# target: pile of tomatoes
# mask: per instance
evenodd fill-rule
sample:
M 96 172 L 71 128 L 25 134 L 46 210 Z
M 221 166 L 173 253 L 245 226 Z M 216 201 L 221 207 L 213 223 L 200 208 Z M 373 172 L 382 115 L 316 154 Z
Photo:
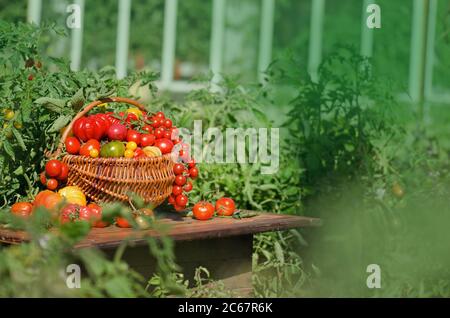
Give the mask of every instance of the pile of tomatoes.
M 236 210 L 236 206 L 234 200 L 226 197 L 222 197 L 216 201 L 215 206 L 212 203 L 204 201 L 201 201 L 195 204 L 192 211 L 195 219 L 204 221 L 213 218 L 214 214 L 221 216 L 232 216 Z
M 112 113 L 114 112 L 99 113 L 81 117 L 75 121 L 71 131 L 65 142 L 65 147 L 68 154 L 75 155 L 79 155 L 94 158 L 100 157 L 109 158 L 119 158 L 121 157 L 138 159 L 144 157 L 153 157 L 171 153 L 175 145 L 182 142 L 178 135 L 178 129 L 174 127 L 171 119 L 167 118 L 163 112 L 158 112 L 152 115 L 137 108 L 130 108 L 124 112 Z M 102 105 L 98 107 L 106 107 L 107 105 Z
M 58 160 L 52 159 L 47 162 L 45 166 L 45 170 L 40 175 L 40 182 L 50 190 L 54 190 L 58 188 L 59 185 L 67 180 L 69 169 L 68 165 Z
M 172 188 L 172 194 L 169 196 L 168 203 L 173 206 L 175 210 L 179 212 L 184 210 L 188 203 L 188 199 L 187 195 L 193 188 L 193 184 L 189 179 L 193 180 L 197 178 L 199 171 L 194 160 L 192 160 L 188 163 L 177 162 L 173 167 L 173 171 L 175 175 L 175 179 Z

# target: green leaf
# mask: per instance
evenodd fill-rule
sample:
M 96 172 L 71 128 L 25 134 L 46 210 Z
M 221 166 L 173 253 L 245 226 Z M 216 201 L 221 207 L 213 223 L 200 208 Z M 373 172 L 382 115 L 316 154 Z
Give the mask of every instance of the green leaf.
M 3 147 L 5 151 L 12 159 L 13 160 L 15 161 L 15 156 L 14 151 L 10 143 L 8 142 L 10 141 L 5 140 L 3 143 Z
M 49 129 L 48 131 L 51 132 L 56 132 L 60 130 L 60 129 L 64 127 L 69 123 L 72 118 L 71 116 L 67 115 L 60 115 L 62 116 L 58 117 Z
M 83 91 L 83 88 L 80 88 L 71 99 L 70 102 L 70 104 L 74 110 L 78 111 L 79 110 L 82 108 L 86 100 L 85 99 Z
M 27 148 L 21 135 L 19 131 L 13 127 L 12 130 L 13 133 L 19 145 L 22 149 L 22 150 L 26 151 L 27 149 Z
M 58 99 L 46 97 L 42 97 L 35 100 L 36 105 L 37 104 L 43 106 L 52 111 L 57 112 L 61 112 L 64 107 L 65 107 L 66 103 L 67 102 L 63 99 Z

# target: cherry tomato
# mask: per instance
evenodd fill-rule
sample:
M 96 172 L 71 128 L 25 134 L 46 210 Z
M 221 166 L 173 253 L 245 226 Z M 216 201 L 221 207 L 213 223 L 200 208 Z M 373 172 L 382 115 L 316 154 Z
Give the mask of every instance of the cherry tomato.
M 65 142 L 66 151 L 70 154 L 75 155 L 76 155 L 79 153 L 81 145 L 77 137 L 68 137 Z
M 196 163 L 194 159 L 192 158 L 190 162 L 188 163 L 188 167 L 191 168 L 195 167 L 196 165 Z
M 184 187 L 183 188 L 184 191 L 186 192 L 190 192 L 193 188 L 192 182 L 188 181 Z
M 168 199 L 168 203 L 174 205 L 175 203 L 175 196 L 172 194 L 171 194 Z
M 52 191 L 56 189 L 58 186 L 58 181 L 55 179 L 52 178 L 47 180 L 47 189 L 52 190 Z
M 199 172 L 197 167 L 193 167 L 189 169 L 189 178 L 190 176 L 193 180 L 194 179 L 198 177 L 198 174 Z
M 96 149 L 94 148 L 89 151 L 89 156 L 92 158 L 97 158 L 99 155 L 99 151 Z
M 164 137 L 164 135 L 165 129 L 163 127 L 159 127 L 155 130 L 154 134 L 156 139 L 159 139 Z
M 127 141 L 126 148 L 127 149 L 132 150 L 132 151 L 136 150 L 138 146 L 137 143 L 133 141 L 129 141 L 128 143 Z
M 185 176 L 181 175 L 177 175 L 175 178 L 174 184 L 175 183 L 176 185 L 183 186 L 186 182 L 187 180 Z
M 61 181 L 65 181 L 67 179 L 69 171 L 69 168 L 67 164 L 65 163 L 61 163 L 61 173 L 58 175 L 57 180 Z
M 165 130 L 163 134 L 163 138 L 169 139 L 169 140 L 173 139 L 171 137 L 171 132 L 169 130 Z
M 218 215 L 225 216 L 232 216 L 235 211 L 235 202 L 230 198 L 223 197 L 216 201 L 215 208 Z
M 159 127 L 163 124 L 163 119 L 158 118 L 154 117 L 152 119 L 152 124 L 151 124 L 154 129 L 155 127 L 155 129 Z
M 152 146 L 154 144 L 155 140 L 155 136 L 152 134 L 142 134 L 140 138 L 140 143 L 141 147 Z
M 155 142 L 155 146 L 159 148 L 160 149 L 162 154 L 166 154 L 171 152 L 173 148 L 173 144 L 171 140 L 164 138 L 160 138 L 162 139 L 157 139 Z
M 132 141 L 139 145 L 140 141 L 141 135 L 138 131 L 130 129 L 131 130 L 128 130 L 126 139 L 128 142 Z
M 156 113 L 155 116 L 156 118 L 165 119 L 165 116 L 163 112 L 160 111 Z
M 179 206 L 175 204 L 174 203 L 174 208 L 177 212 L 181 212 L 185 210 L 186 207 L 184 206 Z
M 126 149 L 124 153 L 124 157 L 127 158 L 133 158 L 134 156 L 134 151 L 130 149 Z
M 45 168 L 46 174 L 51 177 L 57 177 L 61 172 L 61 162 L 58 160 L 52 159 L 54 160 L 50 160 L 46 163 Z
M 176 196 L 182 194 L 183 190 L 181 186 L 177 185 L 173 185 L 172 192 L 172 194 Z
M 141 148 L 137 148 L 134 152 L 134 158 L 137 159 L 137 158 L 146 157 L 145 153 L 144 152 Z
M 79 207 L 78 216 L 78 220 L 86 221 L 90 223 L 93 221 L 92 209 L 87 206 L 81 206 Z
M 198 220 L 208 220 L 212 218 L 214 214 L 214 207 L 211 203 L 205 202 L 202 201 L 195 204 L 193 208 L 193 216 Z
M 163 123 L 164 127 L 165 127 L 169 129 L 171 128 L 173 123 L 171 122 L 173 121 L 167 118 L 164 120 L 164 125 Z
M 153 127 L 150 125 L 146 125 L 141 129 L 149 133 L 153 133 Z
M 188 198 L 187 196 L 183 194 L 178 194 L 180 195 L 177 195 L 175 199 L 176 205 L 184 207 L 186 206 L 188 202 Z
M 129 228 L 133 227 L 131 225 L 126 218 L 120 217 L 116 217 L 115 222 L 116 220 L 116 224 L 118 227 L 125 228 Z
M 180 163 L 176 163 L 175 165 L 174 163 L 173 170 L 174 174 L 177 175 L 183 174 L 184 171 L 185 173 L 185 169 L 184 165 Z

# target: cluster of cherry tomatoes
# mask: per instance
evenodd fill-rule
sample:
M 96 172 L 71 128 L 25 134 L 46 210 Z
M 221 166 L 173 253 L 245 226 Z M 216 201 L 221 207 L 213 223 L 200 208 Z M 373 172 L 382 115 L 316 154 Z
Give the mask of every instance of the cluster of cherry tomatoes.
M 47 187 L 47 189 L 51 190 L 55 190 L 62 183 L 66 182 L 68 176 L 69 168 L 67 164 L 55 159 L 48 161 L 45 166 L 45 171 L 41 172 L 40 176 L 40 180 L 43 185 Z
M 189 179 L 195 180 L 198 177 L 199 171 L 193 158 L 188 163 L 180 162 L 176 163 L 173 167 L 173 171 L 175 175 L 175 178 L 172 189 L 172 194 L 169 196 L 168 203 L 173 206 L 176 211 L 183 211 L 186 207 L 188 203 L 188 198 L 186 194 L 190 192 L 193 188 L 192 182 Z M 183 152 L 183 149 L 179 150 Z

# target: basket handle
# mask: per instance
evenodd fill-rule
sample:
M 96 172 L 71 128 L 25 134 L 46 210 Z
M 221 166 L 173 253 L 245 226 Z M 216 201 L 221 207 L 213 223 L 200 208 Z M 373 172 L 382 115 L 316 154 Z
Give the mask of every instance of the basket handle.
M 57 148 L 55 152 L 47 155 L 48 158 L 57 158 L 61 154 L 64 144 L 69 133 L 72 129 L 74 122 L 85 115 L 96 106 L 105 103 L 117 102 L 130 104 L 139 108 L 140 110 L 145 111 L 145 106 L 140 103 L 132 99 L 121 97 L 106 97 L 108 98 L 103 98 L 90 103 L 81 111 L 74 117 L 65 130 L 60 140 Z

